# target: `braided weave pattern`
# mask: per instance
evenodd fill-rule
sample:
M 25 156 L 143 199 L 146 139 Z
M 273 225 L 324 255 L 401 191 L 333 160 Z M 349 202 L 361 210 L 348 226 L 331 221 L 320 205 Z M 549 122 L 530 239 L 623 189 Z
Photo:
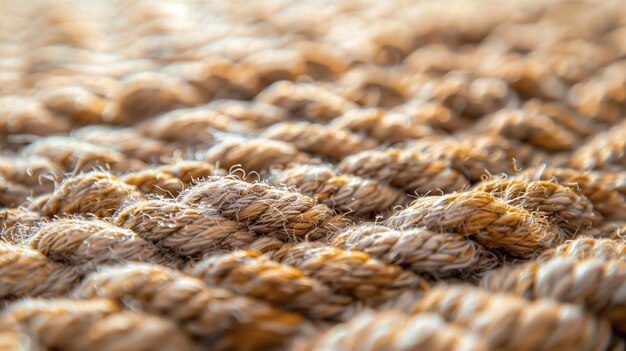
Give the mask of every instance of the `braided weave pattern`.
M 506 0 L 391 1 L 359 0 L 315 1 L 169 0 L 102 1 L 0 0 L 0 350 L 161 350 L 165 351 L 350 350 L 626 351 L 626 142 L 626 5 L 625 1 Z

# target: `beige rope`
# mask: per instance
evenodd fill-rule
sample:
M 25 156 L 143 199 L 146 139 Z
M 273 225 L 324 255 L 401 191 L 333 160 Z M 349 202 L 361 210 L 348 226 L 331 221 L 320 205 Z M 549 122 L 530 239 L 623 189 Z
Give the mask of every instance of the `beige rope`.
M 611 330 L 606 322 L 594 318 L 574 306 L 563 305 L 543 300 L 535 302 L 528 302 L 509 294 L 491 294 L 483 290 L 469 287 L 459 286 L 429 290 L 423 298 L 414 304 L 411 312 L 419 314 L 430 313 L 438 314 L 446 321 L 466 328 L 480 335 L 486 342 L 489 348 L 512 350 L 552 350 L 557 349 L 580 350 L 606 350 L 611 342 Z
M 380 142 L 397 142 L 411 139 L 415 139 L 431 135 L 435 133 L 428 125 L 416 121 L 408 115 L 398 112 L 392 113 L 376 108 L 367 108 L 363 109 L 353 109 L 349 110 L 339 117 L 334 120 L 331 125 L 334 127 L 351 131 L 354 133 L 362 133 Z
M 625 193 L 622 186 L 617 184 L 622 184 L 619 175 L 614 175 L 610 173 L 588 172 L 565 168 L 542 167 L 527 170 L 519 175 L 520 178 L 527 180 L 541 180 L 556 181 L 562 185 L 570 187 L 586 196 L 592 202 L 595 209 L 608 219 L 617 220 L 621 220 L 625 219 L 626 203 Z
M 220 347 L 242 350 L 248 350 L 254 347 L 268 347 L 278 345 L 296 332 L 302 320 L 298 315 L 281 312 L 266 305 L 248 298 L 236 296 L 226 290 L 207 287 L 202 281 L 179 272 L 155 265 L 135 264 L 126 265 L 102 270 L 87 277 L 73 293 L 75 297 L 83 299 L 102 297 L 116 300 L 128 307 L 138 307 L 148 313 L 160 316 L 175 323 L 188 334 L 205 340 Z
M 72 288 L 80 279 L 79 269 L 49 260 L 44 254 L 15 244 L 0 243 L 0 295 L 0 299 L 5 299 L 9 300 L 18 299 L 27 296 L 60 296 Z
M 340 160 L 349 155 L 378 146 L 378 143 L 374 139 L 365 138 L 347 131 L 313 123 L 301 122 L 282 122 L 274 125 L 265 131 L 262 136 L 269 139 L 280 140 L 291 144 L 301 151 L 313 153 L 325 157 L 335 160 Z
M 563 234 L 557 229 L 550 226 L 544 218 L 520 208 L 509 205 L 487 193 L 480 191 L 472 191 L 456 194 L 419 198 L 407 208 L 397 213 L 386 222 L 391 228 L 406 229 L 416 227 L 425 227 L 432 230 L 440 230 L 465 235 L 475 240 L 488 249 L 501 249 L 511 255 L 524 257 L 533 255 L 542 250 L 559 243 L 563 238 Z
M 240 223 L 229 220 L 220 215 L 216 209 L 200 205 L 189 206 L 166 199 L 152 199 L 145 201 L 137 201 L 121 208 L 113 217 L 114 223 L 120 227 L 131 230 L 149 242 L 165 251 L 170 251 L 182 256 L 189 256 L 193 258 L 220 250 L 231 250 L 245 246 L 253 241 L 257 235 L 244 229 Z
M 626 263 L 621 261 L 600 259 L 579 260 L 557 257 L 542 263 L 532 262 L 516 268 L 506 268 L 488 275 L 482 280 L 482 285 L 490 290 L 508 292 L 530 299 L 546 298 L 566 303 L 579 304 L 596 314 L 604 316 L 610 320 L 614 327 L 621 331 L 626 330 L 626 324 L 623 317 L 626 304 L 626 298 L 624 294 L 626 283 Z
M 66 178 L 52 193 L 40 197 L 34 200 L 29 209 L 40 212 L 47 216 L 70 214 L 93 214 L 100 217 L 106 217 L 111 215 L 126 201 L 132 198 L 141 198 L 141 196 L 134 187 L 124 183 L 114 176 L 106 172 L 94 171 L 95 172 L 84 173 L 71 177 Z
M 395 206 L 408 203 L 408 198 L 403 192 L 372 179 L 363 178 L 355 176 L 337 174 L 330 166 L 305 164 L 292 167 L 282 171 L 274 171 L 269 178 L 269 183 L 276 187 L 284 186 L 290 188 L 294 187 L 303 194 L 314 198 L 326 205 L 338 211 L 351 212 L 358 214 L 366 214 L 372 212 L 380 213 L 390 209 Z
M 547 151 L 560 151 L 571 150 L 577 141 L 576 136 L 566 129 L 556 123 L 548 117 L 542 114 L 527 112 L 523 110 L 515 110 L 503 109 L 486 119 L 477 126 L 479 130 L 496 134 L 501 135 L 507 138 L 517 140 L 538 147 Z
M 62 167 L 65 172 L 89 171 L 100 168 L 110 167 L 113 172 L 122 172 L 136 170 L 146 167 L 145 163 L 138 160 L 128 158 L 123 154 L 109 148 L 86 142 L 79 141 L 70 137 L 50 136 L 37 140 L 22 150 L 22 155 L 26 157 L 30 157 L 34 156 L 46 158 Z
M 609 239 L 597 239 L 589 237 L 581 237 L 562 244 L 553 249 L 544 252 L 538 259 L 541 260 L 547 260 L 553 257 L 567 257 L 582 260 L 591 258 L 605 261 L 614 260 L 621 260 L 626 259 L 626 243 Z
M 388 149 L 383 151 L 376 150 L 366 151 L 344 158 L 338 166 L 339 172 L 353 174 L 365 178 L 372 178 L 383 182 L 387 182 L 396 187 L 411 193 L 425 194 L 442 192 L 446 193 L 462 190 L 468 186 L 468 180 L 462 175 L 453 169 L 449 163 L 433 159 L 416 151 Z
M 296 83 L 288 81 L 283 81 L 272 84 L 255 97 L 255 101 L 267 103 L 284 108 L 293 114 L 302 116 L 313 121 L 329 121 L 351 109 L 357 107 L 357 105 L 319 86 L 308 84 Z
M 497 257 L 481 246 L 459 234 L 435 232 L 424 228 L 401 230 L 394 230 L 383 226 L 361 225 L 347 230 L 335 236 L 332 245 L 350 250 L 362 251 L 377 259 L 389 264 L 396 264 L 418 273 L 423 273 L 437 277 L 445 277 L 458 275 L 467 276 L 494 268 L 498 263 Z
M 249 172 L 257 171 L 256 172 L 268 170 L 272 166 L 285 166 L 291 163 L 307 163 L 311 158 L 306 154 L 301 152 L 292 144 L 276 140 L 260 139 L 247 140 L 243 139 L 232 138 L 224 141 L 210 148 L 203 159 L 208 162 L 217 164 L 220 168 L 227 169 L 237 167 Z
M 518 206 L 531 211 L 538 211 L 546 215 L 551 221 L 556 223 L 562 228 L 572 233 L 599 223 L 601 219 L 601 215 L 594 213 L 592 203 L 584 196 L 567 187 L 549 181 L 537 181 L 529 182 L 518 180 L 496 179 L 478 183 L 477 188 L 482 191 L 487 192 L 506 201 L 507 203 Z
M 447 323 L 439 316 L 428 314 L 409 316 L 403 313 L 395 311 L 385 311 L 377 313 L 365 312 L 354 317 L 346 323 L 338 325 L 320 335 L 295 345 L 291 350 L 325 350 L 330 349 L 343 351 L 348 350 L 413 350 L 422 349 L 442 351 L 463 350 L 484 350 L 488 347 L 479 337 L 459 327 Z
M 175 258 L 161 252 L 152 244 L 131 231 L 119 228 L 104 221 L 96 220 L 77 219 L 61 219 L 45 223 L 34 232 L 24 243 L 47 256 L 51 261 L 78 266 L 83 270 L 94 270 L 104 264 L 112 264 L 129 261 L 150 262 L 170 265 L 174 267 L 181 265 Z
M 356 251 L 348 251 L 314 242 L 284 245 L 278 250 L 268 255 L 274 260 L 296 267 L 309 276 L 325 283 L 341 294 L 348 295 L 367 302 L 377 303 L 399 294 L 404 290 L 410 288 L 423 289 L 428 287 L 427 281 L 397 265 L 387 264 L 371 257 L 364 252 Z
M 331 318 L 340 316 L 352 300 L 347 296 L 340 296 L 334 293 L 328 286 L 316 279 L 309 277 L 301 271 L 293 267 L 275 262 L 263 257 L 258 253 L 250 251 L 235 251 L 227 254 L 213 256 L 195 264 L 188 272 L 192 275 L 202 280 L 210 286 L 216 286 L 225 288 L 239 294 L 259 299 L 278 307 L 303 313 L 312 318 Z
M 145 168 L 141 170 L 125 174 L 121 178 L 125 183 L 136 186 L 138 190 L 145 194 L 157 194 L 166 196 L 175 197 L 180 194 L 183 190 L 191 186 L 200 180 L 206 177 L 216 175 L 225 175 L 225 172 L 209 164 L 199 161 L 186 161 L 180 160 L 180 161 L 150 168 Z
M 326 235 L 331 231 L 343 227 L 348 224 L 348 220 L 335 214 L 331 209 L 324 205 L 317 204 L 314 199 L 290 191 L 273 188 L 265 184 L 257 183 L 248 183 L 232 177 L 209 177 L 207 180 L 189 189 L 181 194 L 180 201 L 186 204 L 207 204 L 217 209 L 222 216 L 239 222 L 245 227 L 259 234 L 270 234 L 282 239 L 295 239 L 309 237 L 314 238 Z
M 165 319 L 136 312 L 122 311 L 119 305 L 111 300 L 101 299 L 94 299 L 83 301 L 64 299 L 43 300 L 37 299 L 28 299 L 13 304 L 1 314 L 0 329 L 16 333 L 29 339 L 29 349 L 94 350 L 128 349 L 141 350 L 193 350 L 196 346 L 194 342 L 186 336 L 173 324 Z

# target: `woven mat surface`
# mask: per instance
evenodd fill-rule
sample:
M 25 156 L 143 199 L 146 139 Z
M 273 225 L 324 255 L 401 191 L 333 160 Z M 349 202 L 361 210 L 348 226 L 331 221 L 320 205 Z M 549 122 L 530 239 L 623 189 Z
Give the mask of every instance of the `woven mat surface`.
M 0 350 L 355 350 L 624 350 L 626 317 L 626 137 L 626 1 L 393 0 L 289 1 L 284 0 L 0 1 Z

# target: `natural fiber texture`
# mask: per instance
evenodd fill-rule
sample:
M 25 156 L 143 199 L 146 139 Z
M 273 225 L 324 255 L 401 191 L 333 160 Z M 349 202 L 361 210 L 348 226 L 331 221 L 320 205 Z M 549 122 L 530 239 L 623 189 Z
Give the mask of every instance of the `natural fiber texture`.
M 459 327 L 447 323 L 439 316 L 427 314 L 411 316 L 395 311 L 385 311 L 377 313 L 367 312 L 358 315 L 346 323 L 338 325 L 312 340 L 295 345 L 291 350 L 324 350 L 328 349 L 339 350 L 406 350 L 424 349 L 440 351 L 467 350 L 482 350 L 486 349 L 486 344 L 475 335 Z
M 27 299 L 13 305 L 1 314 L 0 328 L 17 334 L 26 339 L 19 341 L 28 349 L 74 349 L 105 350 L 116 349 L 157 350 L 194 350 L 194 342 L 186 336 L 172 323 L 164 319 L 137 312 L 123 311 L 120 305 L 110 300 L 102 299 L 95 299 L 84 301 L 65 299 L 44 300 L 36 299 Z
M 591 203 L 585 196 L 578 193 L 573 190 L 555 183 L 544 181 L 527 182 L 516 180 L 495 179 L 481 183 L 476 187 L 510 203 L 532 211 L 538 211 L 548 216 L 550 220 L 562 223 L 561 227 L 573 232 L 587 228 L 600 222 L 601 217 L 595 214 Z
M 239 222 L 245 227 L 259 234 L 272 234 L 283 239 L 294 239 L 308 237 L 314 238 L 322 236 L 347 224 L 347 220 L 337 215 L 327 206 L 318 204 L 314 199 L 296 193 L 270 187 L 266 184 L 256 183 L 251 184 L 231 177 L 212 177 L 183 193 L 180 197 L 180 201 L 187 204 L 206 204 L 218 209 L 219 213 L 225 217 Z
M 487 248 L 494 249 L 501 249 L 509 254 L 517 256 L 530 256 L 543 249 L 552 246 L 560 241 L 564 235 L 557 229 L 550 226 L 544 218 L 520 208 L 509 205 L 485 192 L 479 191 L 472 191 L 459 194 L 427 197 L 420 198 L 413 202 L 410 206 L 396 214 L 387 221 L 387 225 L 393 228 L 404 229 L 416 227 L 425 227 L 432 230 L 443 230 L 468 236 Z
M 579 0 L 318 1 L 166 0 L 102 1 L 0 0 L 0 350 L 277 350 L 566 350 L 621 351 L 626 349 L 624 234 L 626 230 L 626 2 Z
M 412 288 L 425 288 L 429 285 L 421 278 L 397 265 L 386 264 L 361 251 L 348 251 L 316 243 L 302 243 L 283 246 L 271 254 L 267 254 L 274 260 L 296 267 L 308 275 L 318 279 L 327 284 L 340 293 L 349 295 L 361 300 L 372 302 L 380 302 L 399 294 L 405 289 Z
M 311 278 L 301 271 L 289 265 L 284 265 L 270 260 L 253 251 L 236 251 L 231 253 L 211 257 L 195 264 L 193 268 L 189 270 L 190 274 L 199 278 L 211 286 L 220 286 L 240 294 L 256 298 L 286 309 L 303 313 L 313 318 L 330 318 L 339 316 L 352 300 L 349 296 L 338 296 L 326 285 L 315 278 Z
M 352 228 L 337 235 L 333 241 L 333 245 L 347 249 L 363 251 L 373 257 L 390 264 L 396 264 L 407 268 L 417 273 L 428 274 L 437 277 L 444 277 L 458 275 L 465 276 L 491 269 L 497 265 L 497 260 L 495 255 L 476 243 L 459 234 L 435 232 L 424 228 L 401 230 L 395 230 L 382 226 L 370 226 L 365 225 Z
M 88 173 L 84 173 L 71 177 L 66 178 L 54 191 L 48 195 L 43 195 L 33 201 L 33 203 L 28 207 L 32 210 L 40 212 L 44 215 L 49 216 L 64 214 L 92 214 L 101 217 L 106 217 L 111 215 L 126 201 L 132 198 L 140 198 L 141 196 L 135 188 L 122 182 L 116 177 L 104 172 L 95 171 Z
M 611 332 L 607 323 L 594 318 L 580 309 L 573 306 L 559 304 L 543 300 L 535 302 L 527 302 L 520 298 L 506 294 L 491 294 L 476 288 L 459 286 L 431 290 L 420 300 L 415 303 L 411 310 L 413 314 L 431 313 L 438 314 L 446 321 L 468 329 L 482 336 L 490 348 L 512 350 L 552 350 L 557 349 L 580 350 L 604 350 L 609 348 L 611 341 Z
M 528 299 L 547 298 L 566 303 L 579 304 L 594 313 L 605 317 L 611 321 L 614 326 L 622 332 L 626 332 L 626 298 L 624 294 L 626 287 L 626 263 L 616 260 L 600 260 L 593 258 L 586 260 L 580 260 L 558 257 L 540 264 L 533 262 L 517 268 L 495 271 L 483 279 L 482 285 L 488 289 L 495 291 L 502 291 L 516 294 Z
M 357 214 L 366 214 L 371 212 L 380 213 L 390 208 L 408 203 L 409 198 L 401 191 L 373 179 L 363 178 L 357 176 L 337 174 L 331 167 L 322 165 L 299 165 L 280 171 L 274 171 L 269 178 L 270 184 L 278 187 L 283 186 L 299 190 L 302 194 L 310 196 L 338 211 L 347 212 L 353 212 Z
M 430 158 L 423 154 L 410 150 L 396 150 L 390 149 L 383 151 L 375 150 L 362 152 L 345 158 L 338 166 L 339 171 L 353 174 L 366 178 L 372 178 L 392 185 L 409 193 L 426 194 L 441 192 L 449 193 L 455 191 L 460 191 L 467 187 L 468 182 L 465 177 L 453 169 L 449 163 Z
M 117 226 L 134 231 L 139 236 L 152 243 L 166 252 L 172 252 L 181 256 L 198 257 L 204 254 L 221 250 L 230 250 L 245 246 L 255 240 L 255 234 L 246 230 L 238 223 L 227 219 L 220 215 L 215 209 L 201 205 L 193 207 L 165 199 L 152 199 L 145 201 L 138 201 L 121 208 L 114 216 L 114 222 Z
M 128 306 L 136 306 L 148 313 L 161 316 L 175 323 L 187 333 L 223 347 L 245 350 L 252 348 L 279 344 L 287 337 L 295 333 L 302 319 L 296 315 L 280 312 L 268 306 L 247 298 L 236 296 L 226 290 L 207 287 L 202 281 L 156 265 L 141 265 L 137 264 L 103 270 L 87 277 L 73 293 L 74 297 L 84 299 L 99 297 L 114 299 Z

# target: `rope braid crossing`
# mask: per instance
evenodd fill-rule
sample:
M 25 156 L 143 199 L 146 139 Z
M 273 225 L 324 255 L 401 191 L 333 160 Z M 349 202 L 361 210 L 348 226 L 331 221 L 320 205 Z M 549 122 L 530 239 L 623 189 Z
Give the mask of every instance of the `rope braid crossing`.
M 192 350 L 196 347 L 195 342 L 185 335 L 172 323 L 162 318 L 132 311 L 123 311 L 120 305 L 108 299 L 93 299 L 84 301 L 68 299 L 54 299 L 50 300 L 34 299 L 26 299 L 10 306 L 0 314 L 0 329 L 11 332 L 22 338 L 21 342 L 28 344 L 31 348 L 54 349 L 70 349 L 108 350 L 113 349 L 160 350 Z M 24 341 L 25 336 L 29 342 Z
M 314 338 L 297 342 L 291 350 L 295 351 L 317 349 L 351 350 L 405 350 L 424 349 L 442 351 L 467 350 L 484 350 L 487 346 L 479 337 L 464 329 L 447 323 L 439 316 L 428 314 L 421 314 L 412 316 L 396 311 L 390 311 L 374 312 L 364 312 L 354 317 L 346 323 L 338 325 Z
M 202 281 L 177 271 L 156 265 L 138 264 L 128 264 L 123 266 L 106 269 L 88 276 L 73 292 L 74 298 L 89 299 L 100 297 L 116 300 L 129 308 L 136 306 L 148 313 L 166 318 L 176 324 L 189 335 L 203 339 L 219 348 L 231 348 L 239 350 L 247 350 L 258 347 L 269 347 L 278 345 L 297 332 L 302 320 L 298 315 L 281 312 L 264 304 L 248 298 L 237 296 L 226 290 L 207 287 Z
M 441 233 L 422 228 L 395 230 L 384 226 L 362 225 L 348 229 L 338 234 L 333 238 L 332 245 L 349 250 L 363 251 L 373 257 L 386 263 L 399 265 L 416 273 L 426 274 L 438 278 L 454 276 L 466 277 L 492 269 L 498 264 L 498 259 L 495 255 L 478 244 L 462 235 L 451 233 Z
M 616 260 L 591 258 L 579 260 L 561 257 L 556 257 L 540 264 L 536 262 L 531 262 L 519 267 L 511 268 L 505 268 L 492 272 L 483 278 L 482 286 L 489 290 L 513 293 L 528 299 L 535 299 L 546 298 L 565 303 L 579 304 L 595 314 L 607 318 L 617 330 L 624 334 L 626 330 L 625 312 L 626 300 L 623 292 L 626 286 L 626 262 Z
M 408 207 L 387 220 L 385 224 L 390 228 L 405 229 L 416 227 L 423 227 L 433 230 L 441 230 L 467 236 L 488 249 L 500 249 L 511 255 L 521 257 L 528 257 L 561 242 L 564 237 L 560 230 L 551 226 L 544 218 L 520 208 L 509 205 L 486 192 L 478 191 L 469 191 L 464 193 L 419 198 Z
M 442 192 L 446 193 L 462 190 L 468 186 L 468 180 L 461 174 L 455 171 L 449 163 L 433 159 L 424 154 L 409 150 L 389 149 L 365 151 L 345 158 L 338 164 L 338 169 L 341 173 L 352 174 L 365 178 L 372 178 L 392 185 L 409 193 L 426 194 Z
M 326 205 L 317 204 L 314 199 L 294 192 L 273 188 L 266 184 L 256 183 L 250 183 L 231 177 L 209 177 L 203 182 L 188 189 L 179 196 L 179 201 L 185 204 L 207 204 L 217 209 L 222 216 L 237 221 L 250 230 L 261 235 L 271 234 L 282 240 L 310 238 L 312 239 L 322 237 L 339 228 L 346 226 L 350 222 L 345 218 L 336 214 Z
M 192 268 L 188 269 L 189 274 L 202 280 L 210 286 L 222 287 L 242 295 L 253 297 L 267 302 L 277 307 L 300 312 L 311 318 L 338 318 L 353 300 L 347 296 L 336 295 L 328 286 L 316 279 L 308 277 L 301 271 L 291 266 L 278 263 L 263 257 L 258 252 L 246 251 L 235 251 L 230 253 L 210 257 L 195 264 Z
M 0 301 L 0 349 L 68 351 L 83 350 L 416 350 L 625 350 L 623 232 L 626 228 L 626 167 L 623 136 L 626 112 L 626 3 L 619 1 L 535 2 L 451 0 L 447 2 L 342 0 L 321 6 L 311 0 L 271 2 L 168 0 L 100 1 L 0 0 Z
M 346 212 L 352 212 L 356 214 L 382 213 L 397 205 L 403 205 L 408 203 L 408 197 L 401 191 L 373 179 L 362 178 L 357 176 L 337 174 L 330 166 L 320 165 L 295 165 L 282 171 L 272 171 L 267 182 L 276 187 L 284 186 L 288 188 L 295 187 L 303 194 L 314 198 L 337 211 Z

